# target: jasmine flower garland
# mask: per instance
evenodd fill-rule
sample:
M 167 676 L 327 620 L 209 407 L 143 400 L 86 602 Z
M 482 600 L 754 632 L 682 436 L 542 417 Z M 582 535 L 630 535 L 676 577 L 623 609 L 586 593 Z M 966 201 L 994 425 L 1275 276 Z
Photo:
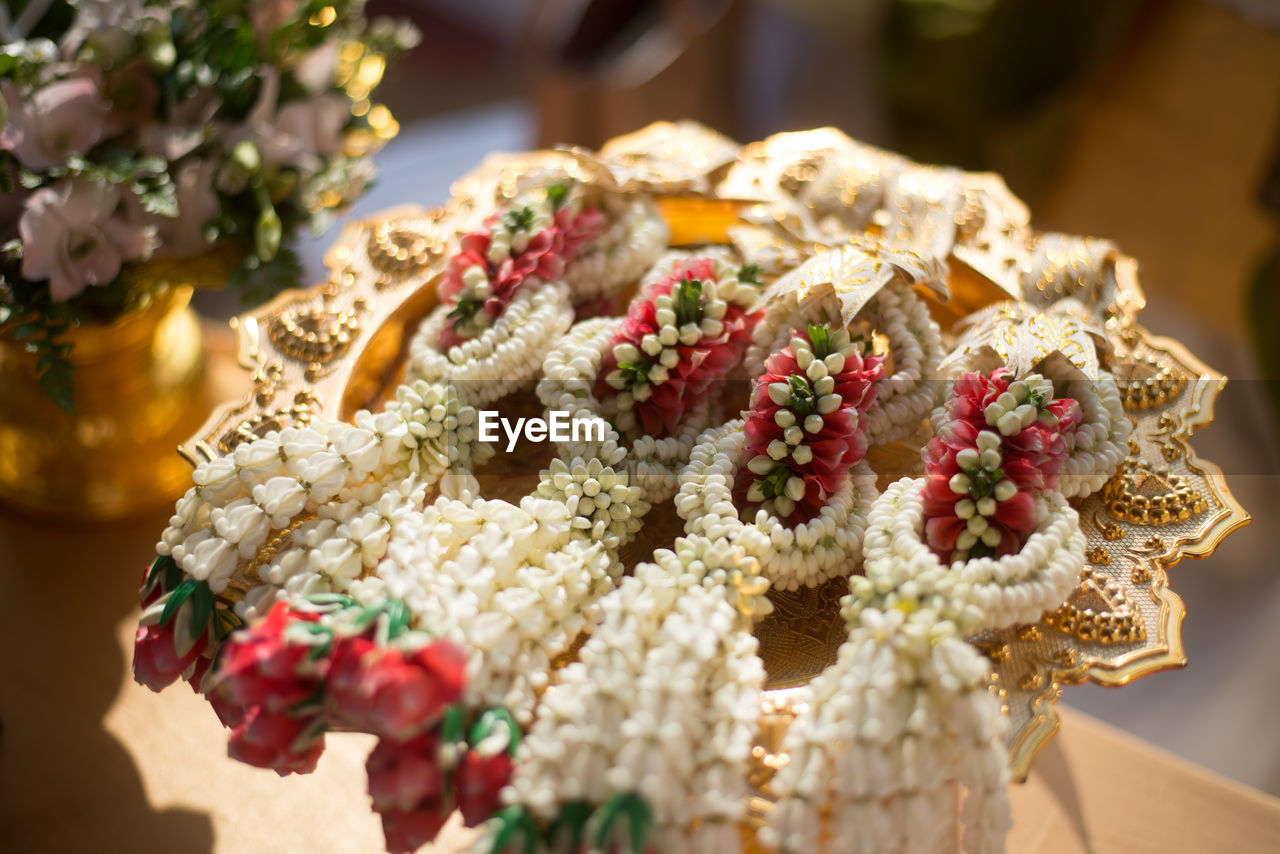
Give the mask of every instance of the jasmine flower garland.
M 722 540 L 691 537 L 677 540 L 674 551 L 660 550 L 600 602 L 602 622 L 579 653 L 579 660 L 560 671 L 517 755 L 516 771 L 504 798 L 556 830 L 577 824 L 576 831 L 551 840 L 550 851 L 578 850 L 566 840 L 575 836 L 610 851 L 612 839 L 628 839 L 629 850 L 672 852 L 735 852 L 741 847 L 736 823 L 745 812 L 748 792 L 746 777 L 764 674 L 750 626 L 772 606 L 762 595 L 769 585 L 745 551 Z M 627 797 L 640 800 L 644 820 L 630 825 L 631 836 L 599 834 L 599 819 L 587 821 L 592 811 Z M 510 813 L 494 826 L 502 828 Z
M 877 406 L 867 413 L 866 439 L 875 445 L 895 441 L 916 432 L 921 420 L 934 408 L 942 392 L 936 380 L 938 368 L 946 354 L 939 327 L 929 314 L 927 305 L 906 285 L 890 282 L 872 294 L 857 318 L 867 333 L 878 332 L 887 339 L 889 367 L 875 386 Z M 767 357 L 785 346 L 795 329 L 811 325 L 842 326 L 840 304 L 834 291 L 808 297 L 803 301 L 792 293 L 770 308 L 755 329 L 752 346 L 746 352 L 746 366 L 754 374 L 762 373 Z
M 413 474 L 431 484 L 452 464 L 470 467 L 492 451 L 476 441 L 474 408 L 463 404 L 447 388 L 420 383 L 401 386 L 385 411 L 376 415 L 363 410 L 355 415 L 355 425 L 325 421 L 312 428 L 289 428 L 238 446 L 230 456 L 215 458 L 199 465 L 193 474 L 195 485 L 179 501 L 156 549 L 161 556 L 171 556 L 182 571 L 209 584 L 214 593 L 221 593 L 239 564 L 254 557 L 273 530 L 283 529 L 302 513 L 315 512 L 347 489 L 364 484 L 371 476 L 398 481 Z
M 708 257 L 669 255 L 651 275 L 624 319 L 594 319 L 577 323 L 545 361 L 537 392 L 546 408 L 599 415 L 614 424 L 620 444 L 628 447 L 627 465 L 650 503 L 662 501 L 675 491 L 677 468 L 685 462 L 695 437 L 711 422 L 711 393 L 737 362 L 756 316 L 751 312 L 758 295 L 754 282 L 740 282 L 740 270 L 719 253 Z M 562 443 L 561 456 L 593 456 L 600 450 L 584 443 Z

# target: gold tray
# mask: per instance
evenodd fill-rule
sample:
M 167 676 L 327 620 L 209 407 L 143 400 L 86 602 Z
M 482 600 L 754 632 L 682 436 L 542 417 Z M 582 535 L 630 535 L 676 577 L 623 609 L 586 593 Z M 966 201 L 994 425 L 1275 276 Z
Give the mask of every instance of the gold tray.
M 347 226 L 326 257 L 330 279 L 315 290 L 289 292 L 232 322 L 239 339 L 239 362 L 254 375 L 251 397 L 219 408 L 181 452 L 192 463 L 228 453 L 240 442 L 272 430 L 317 419 L 344 419 L 392 394 L 402 369 L 409 334 L 436 302 L 434 285 L 461 233 L 474 229 L 493 207 L 551 170 L 609 189 L 653 193 L 672 228 L 672 244 L 724 243 L 730 234 L 793 256 L 847 240 L 839 220 L 894 177 L 895 205 L 853 230 L 905 240 L 918 250 L 948 256 L 951 301 L 932 305 L 944 330 L 977 308 L 1018 295 L 1029 270 L 1039 270 L 1038 291 L 1101 304 L 1128 412 L 1136 424 L 1122 472 L 1103 490 L 1076 504 L 1089 541 L 1084 583 L 1068 602 L 1041 621 L 972 639 L 994 663 L 998 686 L 1011 718 L 1010 761 L 1015 778 L 1024 779 L 1034 756 L 1058 728 L 1054 706 L 1063 685 L 1087 681 L 1118 686 L 1149 673 L 1186 664 L 1179 632 L 1185 606 L 1168 585 L 1167 569 L 1184 557 L 1203 558 L 1250 517 L 1231 496 L 1219 468 L 1197 458 L 1189 444 L 1192 431 L 1212 421 L 1214 401 L 1227 382 L 1175 341 L 1152 336 L 1134 320 L 1144 303 L 1133 260 L 1109 250 L 1102 278 L 1086 264 L 1100 253 L 1097 242 L 1075 239 L 1064 252 L 1035 255 L 1045 237 L 1030 229 L 1028 212 L 997 176 L 914 165 L 895 155 L 854 143 L 833 129 L 781 135 L 742 147 L 697 125 L 661 123 L 610 142 L 598 153 L 573 149 L 493 156 L 454 185 L 452 200 L 439 209 L 398 208 Z M 845 636 L 836 604 L 848 585 L 840 578 L 814 589 L 772 595 L 778 610 L 757 628 L 769 676 L 753 781 L 760 788 L 787 758 L 778 751 L 800 686 L 830 663 Z M 868 458 L 879 471 L 901 473 L 915 449 L 890 448 Z M 1151 511 L 1153 497 L 1168 494 L 1156 506 L 1186 507 L 1183 521 Z M 672 519 L 653 518 L 647 528 L 661 536 L 680 532 Z

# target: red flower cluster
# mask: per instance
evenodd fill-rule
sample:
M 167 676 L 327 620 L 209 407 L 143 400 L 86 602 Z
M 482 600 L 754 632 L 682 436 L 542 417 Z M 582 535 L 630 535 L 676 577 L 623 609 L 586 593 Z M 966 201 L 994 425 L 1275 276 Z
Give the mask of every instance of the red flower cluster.
M 200 598 L 212 603 L 212 594 L 203 583 L 190 581 L 185 591 L 165 590 L 164 569 L 172 564 L 172 572 L 177 573 L 176 566 L 170 558 L 162 558 L 145 570 L 139 594 L 144 614 L 136 631 L 132 671 L 135 681 L 157 692 L 191 673 L 198 667 L 210 645 L 210 606 L 202 624 L 197 625 L 196 606 Z M 180 596 L 176 610 L 169 606 L 175 595 Z
M 424 844 L 433 840 L 455 807 L 461 812 L 465 826 L 477 826 L 491 817 L 501 807 L 499 795 L 510 779 L 513 768 L 511 756 L 519 735 L 509 716 L 491 711 L 481 717 L 482 723 L 499 717 L 509 729 L 507 742 L 494 751 L 478 747 L 485 739 L 476 732 L 472 732 L 470 748 L 457 734 L 447 735 L 444 727 L 406 741 L 382 738 L 369 758 L 366 767 L 374 810 L 381 815 L 388 850 L 396 854 L 415 851 Z M 449 756 L 462 755 L 456 763 L 449 762 Z
M 1018 381 L 1006 367 L 987 375 L 966 372 L 955 382 L 953 395 L 946 404 L 948 419 L 923 451 L 927 481 L 923 490 L 926 540 L 942 560 L 961 560 L 986 555 L 1004 556 L 1018 551 L 1037 524 L 1034 495 L 1041 490 L 1056 488 L 1059 471 L 1068 451 L 1062 435 L 1075 427 L 1080 417 L 1078 404 L 1070 398 L 1052 399 L 1052 384 L 1035 374 Z
M 761 312 L 751 311 L 742 299 L 709 299 L 703 283 L 718 283 L 717 265 L 711 258 L 696 258 L 678 263 L 672 271 L 633 302 L 618 332 L 609 340 L 594 390 L 600 400 L 625 392 L 632 399 L 638 425 L 646 434 L 660 438 L 675 432 L 685 413 L 699 402 L 741 359 Z M 750 303 L 754 302 L 754 285 L 744 283 L 737 288 L 752 288 Z
M 324 746 L 324 731 L 331 726 L 341 726 L 407 741 L 435 727 L 447 706 L 460 698 L 465 682 L 465 655 L 449 641 L 434 641 L 411 653 L 379 644 L 363 634 L 344 636 L 336 633 L 314 613 L 298 610 L 278 601 L 263 620 L 228 637 L 212 673 L 205 681 L 206 693 L 224 723 L 232 728 L 230 755 L 255 766 L 271 768 L 282 774 L 311 772 Z
M 740 507 L 771 501 L 775 511 L 790 524 L 800 524 L 815 517 L 833 494 L 841 489 L 850 467 L 865 456 L 867 450 L 865 414 L 876 398 L 875 384 L 883 375 L 883 357 L 863 354 L 845 331 L 812 326 L 806 332 L 795 332 L 790 346 L 769 356 L 764 374 L 756 381 L 745 425 L 747 467 L 739 471 L 735 484 L 735 497 Z
M 606 224 L 604 214 L 596 209 L 585 209 L 575 214 L 568 207 L 557 210 L 550 225 L 531 235 L 519 250 L 512 246 L 509 255 L 498 264 L 491 263 L 489 256 L 496 228 L 520 234 L 520 223 L 528 218 L 529 208 L 522 208 L 502 214 L 494 214 L 485 220 L 486 229 L 462 236 L 459 252 L 451 258 L 439 287 L 439 294 L 444 305 L 455 309 L 441 331 L 440 346 L 445 350 L 477 335 L 482 327 L 474 322 L 475 316 L 483 311 L 485 326 L 499 317 L 529 280 L 554 281 L 563 277 L 566 267 L 580 248 L 603 231 Z M 475 291 L 477 283 L 469 281 L 467 275 L 471 268 L 483 269 L 487 277 L 479 292 Z

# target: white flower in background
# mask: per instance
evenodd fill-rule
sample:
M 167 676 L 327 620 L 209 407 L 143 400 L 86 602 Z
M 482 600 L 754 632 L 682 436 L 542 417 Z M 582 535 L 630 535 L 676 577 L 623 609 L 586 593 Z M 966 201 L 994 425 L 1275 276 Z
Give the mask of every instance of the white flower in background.
M 11 151 L 23 166 L 34 171 L 41 171 L 63 165 L 71 155 L 85 153 L 102 138 L 109 105 L 99 96 L 97 85 L 89 76 L 59 80 L 28 94 L 11 81 L 0 81 L 0 94 L 4 99 L 8 112 L 7 121 L 0 136 L 0 148 Z
M 48 280 L 52 299 L 63 302 L 89 287 L 109 284 L 117 275 L 123 262 L 148 256 L 153 244 L 152 230 L 131 225 L 120 213 L 120 193 L 114 186 L 84 179 L 65 179 L 56 185 L 36 191 L 28 199 L 19 226 L 23 247 L 22 275 L 32 281 Z

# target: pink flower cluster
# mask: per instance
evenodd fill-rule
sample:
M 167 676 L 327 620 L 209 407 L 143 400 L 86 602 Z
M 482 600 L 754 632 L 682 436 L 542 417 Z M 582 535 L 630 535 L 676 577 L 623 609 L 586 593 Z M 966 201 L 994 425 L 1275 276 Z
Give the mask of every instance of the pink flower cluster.
M 641 429 L 648 435 L 661 438 L 675 432 L 685 413 L 698 403 L 739 363 L 761 314 L 734 298 L 717 299 L 716 317 L 709 316 L 707 286 L 719 283 L 715 261 L 706 257 L 679 262 L 671 273 L 650 287 L 642 297 L 633 301 L 619 331 L 609 341 L 594 389 L 599 400 L 625 393 Z M 755 287 L 744 283 L 737 288 Z M 674 320 L 665 314 L 672 311 Z
M 1057 486 L 1059 469 L 1068 452 L 1063 435 L 1075 429 L 1080 419 L 1079 405 L 1071 398 L 1053 399 L 1052 383 L 1035 374 L 1017 380 L 1006 367 L 986 375 L 965 372 L 956 382 L 946 406 L 948 418 L 923 451 L 926 475 L 924 491 L 925 536 L 929 546 L 944 560 L 954 561 L 989 555 L 1002 556 L 1018 552 L 1037 524 L 1035 494 Z
M 606 224 L 604 214 L 593 207 L 575 213 L 566 206 L 555 212 L 550 224 L 533 234 L 521 234 L 521 222 L 529 218 L 529 208 L 492 215 L 485 222 L 486 229 L 463 235 L 459 252 L 451 258 L 439 287 L 442 304 L 451 308 L 450 319 L 442 328 L 439 342 L 442 349 L 448 349 L 476 336 L 500 316 L 528 281 L 555 281 L 563 277 L 567 266 L 581 247 L 602 232 Z M 517 235 L 505 256 L 495 263 L 491 258 L 496 232 Z M 483 277 L 468 271 L 483 270 Z
M 883 375 L 883 357 L 864 354 L 856 342 L 850 342 L 846 331 L 810 326 L 805 332 L 796 331 L 789 346 L 772 354 L 766 362 L 765 373 L 757 379 L 744 427 L 746 468 L 740 470 L 735 484 L 735 497 L 740 507 L 767 502 L 789 524 L 800 524 L 817 516 L 831 495 L 842 488 L 849 469 L 867 453 L 866 423 L 862 416 L 877 398 L 874 385 Z

